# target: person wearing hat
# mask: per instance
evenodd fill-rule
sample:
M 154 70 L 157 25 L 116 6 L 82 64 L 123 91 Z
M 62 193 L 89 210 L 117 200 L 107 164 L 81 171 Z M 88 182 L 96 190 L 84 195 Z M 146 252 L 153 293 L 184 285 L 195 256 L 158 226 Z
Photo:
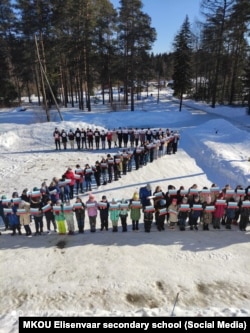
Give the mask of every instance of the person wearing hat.
M 61 150 L 61 136 L 59 131 L 57 127 L 56 127 L 53 133 L 54 140 L 55 142 L 56 150 L 59 150 L 57 149 Z
M 168 208 L 169 220 L 169 225 L 170 229 L 174 230 L 178 222 L 178 212 L 177 199 L 175 198 L 173 198 L 171 203 Z
M 130 217 L 132 221 L 132 231 L 139 230 L 139 221 L 141 217 L 141 203 L 138 192 L 136 191 L 135 191 L 131 200 L 130 201 L 130 206 L 129 204 L 130 212 Z M 134 204 L 138 202 L 138 205 L 136 204 L 137 205 Z
M 99 213 L 100 211 L 101 228 L 100 230 L 103 231 L 105 229 L 107 231 L 108 231 L 109 213 L 109 207 L 110 205 L 108 201 L 107 202 L 107 197 L 104 195 L 103 195 L 99 205 L 98 204 Z
M 96 200 L 95 201 L 95 196 L 91 193 L 90 192 L 88 200 L 86 202 L 87 213 L 89 218 L 90 230 L 92 232 L 96 232 L 96 224 L 98 212 L 98 204 Z

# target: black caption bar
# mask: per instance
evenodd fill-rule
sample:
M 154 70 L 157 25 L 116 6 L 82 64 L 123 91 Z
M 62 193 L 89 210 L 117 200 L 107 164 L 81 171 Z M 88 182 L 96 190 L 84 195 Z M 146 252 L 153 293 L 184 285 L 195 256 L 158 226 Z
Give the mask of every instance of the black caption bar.
M 33 331 L 36 329 L 60 329 L 60 333 L 63 330 L 74 329 L 78 330 L 95 329 L 139 329 L 145 331 L 156 329 L 182 329 L 186 331 L 196 329 L 235 329 L 245 331 L 249 328 L 250 318 L 248 317 L 189 317 L 185 318 L 181 317 L 45 317 L 19 317 L 19 333 L 24 333 Z

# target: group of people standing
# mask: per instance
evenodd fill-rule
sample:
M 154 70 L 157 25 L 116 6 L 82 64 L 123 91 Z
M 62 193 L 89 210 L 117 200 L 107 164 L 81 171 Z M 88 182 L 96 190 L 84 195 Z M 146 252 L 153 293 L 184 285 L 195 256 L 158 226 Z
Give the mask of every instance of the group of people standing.
M 106 185 L 115 181 L 117 181 L 128 173 L 138 169 L 154 161 L 159 157 L 158 152 L 155 147 L 145 143 L 142 147 L 132 150 L 131 148 L 123 149 L 112 154 L 108 153 L 107 155 L 102 157 L 93 164 L 95 165 L 86 164 L 82 166 L 78 163 L 73 170 L 70 166 L 60 178 L 54 177 L 49 186 L 49 190 L 53 190 L 56 185 L 60 198 L 63 203 L 69 199 L 73 199 L 74 195 L 78 195 L 87 192 L 92 191 L 94 186 L 98 188 L 102 185 Z
M 173 185 L 169 185 L 166 194 L 162 192 L 160 187 L 157 187 L 154 193 L 154 205 L 156 210 L 158 204 L 166 215 L 166 219 L 170 229 L 175 229 L 177 225 L 181 231 L 184 231 L 188 225 L 191 230 L 198 230 L 198 226 L 201 225 L 204 230 L 209 230 L 209 226 L 211 226 L 215 229 L 220 229 L 223 224 L 226 229 L 230 229 L 233 224 L 238 225 L 241 231 L 246 231 L 250 216 L 250 185 L 244 189 L 240 184 L 234 190 L 228 184 L 221 190 L 216 184 L 212 184 L 210 189 L 205 186 L 199 190 L 197 184 L 193 184 L 187 191 L 182 185 L 178 190 Z M 161 228 L 161 222 L 157 223 L 157 216 L 156 218 L 156 222 L 158 229 Z
M 71 149 L 75 149 L 75 147 L 79 150 L 83 149 L 96 150 L 102 149 L 103 150 L 107 148 L 109 149 L 118 147 L 119 148 L 133 148 L 142 146 L 146 143 L 153 143 L 158 146 L 161 151 L 165 146 L 168 154 L 177 152 L 177 147 L 180 136 L 179 132 L 168 129 L 164 130 L 160 128 L 159 130 L 148 128 L 149 129 L 140 128 L 142 129 L 135 128 L 131 129 L 118 127 L 120 129 L 107 130 L 109 131 L 87 128 L 88 129 L 81 128 L 83 129 L 78 128 L 75 130 L 70 129 L 68 132 L 64 129 L 60 130 L 56 127 L 53 134 L 56 150 L 68 149 L 68 143 Z
M 204 230 L 209 230 L 209 226 L 219 230 L 223 224 L 226 229 L 231 229 L 232 224 L 238 224 L 240 231 L 246 231 L 250 216 L 250 186 L 244 188 L 240 185 L 233 189 L 227 184 L 221 191 L 214 183 L 210 188 L 204 187 L 199 191 L 196 183 L 187 190 L 182 186 L 177 190 L 173 185 L 169 185 L 166 194 L 158 184 L 153 192 L 150 183 L 135 191 L 130 199 L 125 199 L 108 201 L 104 194 L 98 202 L 93 193 L 89 193 L 86 202 L 78 195 L 73 202 L 70 198 L 65 201 L 61 201 L 59 193 L 53 189 L 49 189 L 43 184 L 41 188 L 35 188 L 30 192 L 25 188 L 20 196 L 14 191 L 10 200 L 3 196 L 0 201 L 0 217 L 6 225 L 6 230 L 11 229 L 13 235 L 22 234 L 21 228 L 23 227 L 28 237 L 32 236 L 30 225 L 33 216 L 35 224 L 35 235 L 40 235 L 44 233 L 44 217 L 47 225 L 47 233 L 52 233 L 51 228 L 60 234 L 66 234 L 73 235 L 78 227 L 78 233 L 84 233 L 86 216 L 88 217 L 90 233 L 96 232 L 98 215 L 100 219 L 100 231 L 108 231 L 111 227 L 113 232 L 118 232 L 119 221 L 123 232 L 128 232 L 128 216 L 131 220 L 133 232 L 139 230 L 140 219 L 143 219 L 144 231 L 150 232 L 154 220 L 158 231 L 163 231 L 167 226 L 171 231 L 178 227 L 183 232 L 188 225 L 191 230 L 197 230 L 200 224 Z M 78 224 L 76 229 L 75 222 Z

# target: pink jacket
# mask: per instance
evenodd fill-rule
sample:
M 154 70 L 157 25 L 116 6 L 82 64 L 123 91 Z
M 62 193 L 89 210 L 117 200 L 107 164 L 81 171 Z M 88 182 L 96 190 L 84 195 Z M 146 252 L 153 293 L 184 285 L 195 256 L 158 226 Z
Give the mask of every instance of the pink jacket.
M 98 212 L 98 205 L 97 201 L 88 200 L 86 203 L 86 204 L 88 216 L 97 216 Z M 94 206 L 88 207 L 87 206 L 89 204 L 95 204 Z

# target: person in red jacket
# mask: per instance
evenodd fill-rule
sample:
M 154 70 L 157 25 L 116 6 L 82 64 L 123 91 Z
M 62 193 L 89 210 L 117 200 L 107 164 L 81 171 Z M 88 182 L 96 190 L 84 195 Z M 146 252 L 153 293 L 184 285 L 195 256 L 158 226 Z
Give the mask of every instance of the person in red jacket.
M 107 135 L 108 148 L 111 149 L 112 139 L 112 131 L 108 130 Z
M 221 222 L 224 215 L 225 214 L 226 204 L 223 203 L 224 199 L 224 196 L 222 191 L 218 197 L 214 204 L 215 206 L 215 210 L 213 213 L 213 228 L 216 229 L 220 229 Z
M 74 173 L 71 167 L 70 166 L 64 174 L 66 179 L 70 179 L 69 188 L 70 186 L 70 199 L 73 199 L 74 195 L 74 194 L 75 178 Z

